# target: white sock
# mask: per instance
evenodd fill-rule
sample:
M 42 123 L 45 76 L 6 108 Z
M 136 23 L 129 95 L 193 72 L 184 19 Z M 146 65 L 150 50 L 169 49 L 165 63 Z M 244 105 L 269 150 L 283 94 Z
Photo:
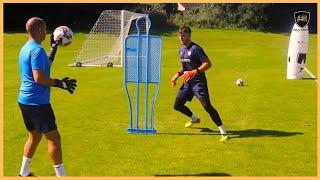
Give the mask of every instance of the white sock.
M 56 175 L 57 177 L 66 176 L 66 175 L 63 164 L 58 164 L 60 165 L 55 165 L 53 166 L 55 170 Z
M 23 176 L 28 176 L 30 173 L 30 168 L 31 158 L 26 158 L 28 157 L 23 156 L 23 158 L 21 166 L 20 175 Z
M 218 126 L 219 129 L 221 134 L 227 134 L 227 132 L 224 126 L 225 125 Z
M 198 120 L 199 119 L 195 114 L 191 114 L 193 115 L 189 118 L 191 118 L 193 122 Z

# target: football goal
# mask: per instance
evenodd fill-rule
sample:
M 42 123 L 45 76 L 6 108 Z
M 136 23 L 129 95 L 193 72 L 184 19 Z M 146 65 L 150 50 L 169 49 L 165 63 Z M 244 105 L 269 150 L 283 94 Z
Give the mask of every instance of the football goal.
M 136 13 L 124 10 L 106 10 L 101 13 L 98 19 L 95 23 L 91 30 L 86 39 L 83 43 L 80 49 L 77 53 L 73 62 L 68 66 L 75 66 L 79 67 L 88 66 L 98 66 L 102 67 L 106 66 L 123 67 L 123 54 L 124 40 L 126 36 L 132 34 L 136 34 L 137 30 L 135 25 L 135 21 L 140 17 L 148 15 L 145 14 Z M 148 22 L 144 21 L 139 21 L 140 33 L 145 35 Z

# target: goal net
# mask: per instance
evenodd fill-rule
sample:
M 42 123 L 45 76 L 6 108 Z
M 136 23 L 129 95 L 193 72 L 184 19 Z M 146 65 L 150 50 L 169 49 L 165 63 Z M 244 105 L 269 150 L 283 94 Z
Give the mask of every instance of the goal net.
M 124 40 L 126 36 L 132 34 L 136 34 L 137 32 L 135 23 L 138 18 L 143 16 L 147 16 L 147 14 L 136 13 L 124 10 L 104 10 L 101 14 L 89 33 L 80 50 L 77 54 L 73 63 L 68 66 L 76 66 L 80 67 L 85 66 L 107 66 L 111 65 L 117 67 L 123 67 L 123 54 Z M 145 21 L 139 21 L 140 33 L 145 34 L 147 22 Z

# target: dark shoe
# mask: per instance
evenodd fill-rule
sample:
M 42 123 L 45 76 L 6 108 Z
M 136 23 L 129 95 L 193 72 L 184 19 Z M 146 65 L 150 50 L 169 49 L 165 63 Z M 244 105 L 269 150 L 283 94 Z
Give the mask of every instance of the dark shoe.
M 23 176 L 20 174 L 19 173 L 19 177 L 35 177 L 34 173 L 31 172 L 27 175 L 29 176 Z

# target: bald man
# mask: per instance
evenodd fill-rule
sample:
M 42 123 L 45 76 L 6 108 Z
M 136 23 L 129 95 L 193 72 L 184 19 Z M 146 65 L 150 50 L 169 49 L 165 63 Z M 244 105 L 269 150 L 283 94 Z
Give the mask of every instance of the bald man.
M 23 159 L 19 176 L 34 176 L 30 171 L 30 162 L 41 139 L 43 134 L 44 134 L 48 142 L 48 152 L 52 161 L 55 172 L 57 176 L 66 176 L 62 162 L 62 152 L 61 148 L 60 135 L 57 129 L 55 116 L 52 108 L 50 104 L 50 87 L 57 87 L 68 91 L 72 94 L 76 86 L 76 80 L 74 79 L 65 78 L 61 80 L 50 78 L 50 69 L 58 46 L 61 40 L 51 38 L 51 48 L 49 56 L 47 56 L 45 51 L 41 44 L 45 39 L 46 35 L 46 24 L 43 19 L 36 17 L 31 17 L 26 24 L 26 30 L 29 36 L 29 40 L 24 45 L 21 49 L 19 57 L 19 63 L 21 80 L 21 84 L 18 99 L 18 103 L 20 107 L 25 126 L 29 133 L 28 138 L 24 146 Z

